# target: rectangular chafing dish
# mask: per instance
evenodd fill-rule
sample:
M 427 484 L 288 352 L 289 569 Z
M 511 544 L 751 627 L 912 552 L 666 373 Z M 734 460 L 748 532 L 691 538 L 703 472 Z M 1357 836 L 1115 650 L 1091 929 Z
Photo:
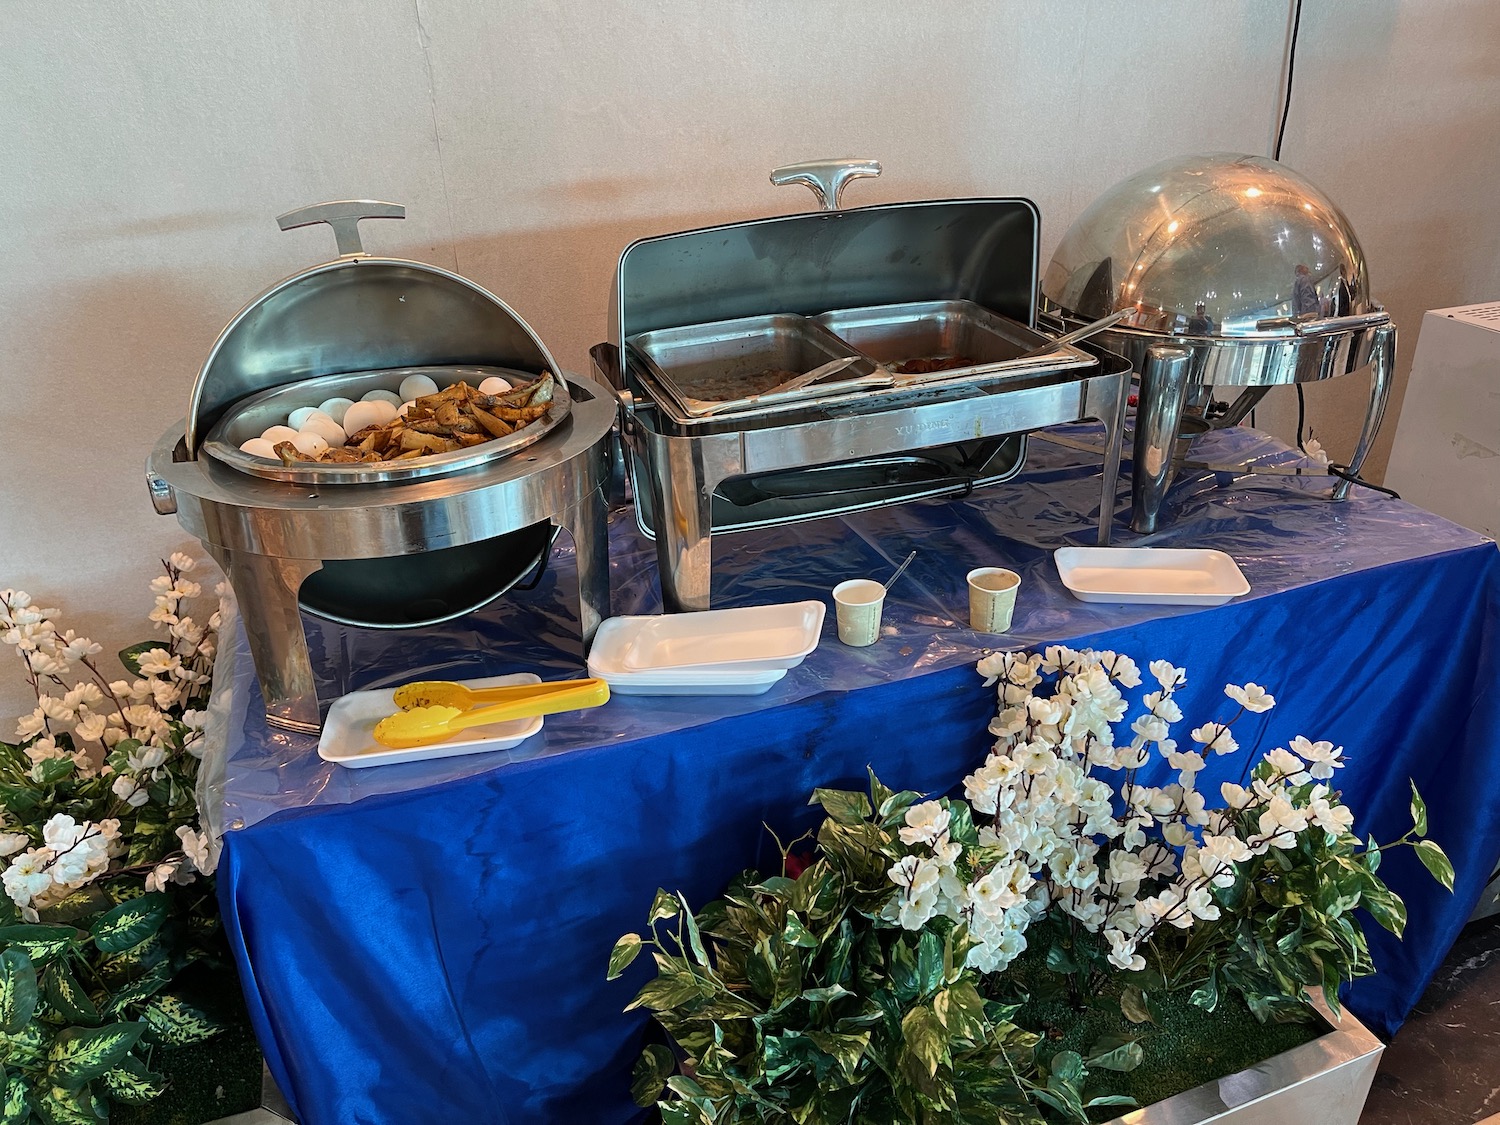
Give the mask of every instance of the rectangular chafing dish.
M 616 275 L 611 344 L 594 349 L 595 360 L 619 392 L 641 528 L 656 538 L 664 602 L 670 609 L 707 609 L 711 600 L 711 538 L 714 531 L 738 530 L 969 490 L 1017 472 L 1027 430 L 1091 417 L 1105 423 L 1108 449 L 1101 486 L 1099 540 L 1108 542 L 1118 464 L 1118 435 L 1130 373 L 1129 364 L 1093 350 L 1054 347 L 1032 357 L 1024 354 L 1050 341 L 1034 328 L 1039 215 L 1029 200 L 978 199 L 889 204 L 843 211 L 783 216 L 637 240 L 623 252 Z M 691 400 L 674 377 L 667 348 L 651 356 L 651 342 L 705 340 L 733 321 L 769 317 L 804 318 L 820 339 L 832 320 L 847 334 L 836 354 L 862 354 L 855 342 L 901 361 L 962 343 L 979 351 L 965 368 L 901 376 L 886 366 L 861 380 L 832 376 L 784 397 Z M 733 393 L 737 360 L 722 355 Z M 837 164 L 809 172 L 839 176 Z

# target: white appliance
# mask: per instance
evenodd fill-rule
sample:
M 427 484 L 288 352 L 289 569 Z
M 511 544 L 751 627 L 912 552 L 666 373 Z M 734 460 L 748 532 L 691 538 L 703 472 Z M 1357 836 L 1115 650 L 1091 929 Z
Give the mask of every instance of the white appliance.
M 1408 501 L 1493 538 L 1500 527 L 1500 302 L 1427 311 L 1424 318 L 1384 482 Z M 1500 912 L 1500 873 L 1498 869 L 1486 888 L 1472 918 L 1478 919 Z
M 1500 534 L 1500 301 L 1429 311 L 1424 317 L 1384 482 L 1404 499 L 1490 537 Z

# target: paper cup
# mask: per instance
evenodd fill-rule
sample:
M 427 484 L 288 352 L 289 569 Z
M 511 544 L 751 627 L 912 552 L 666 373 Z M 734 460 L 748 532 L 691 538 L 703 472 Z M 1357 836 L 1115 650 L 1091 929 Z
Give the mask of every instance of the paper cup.
M 984 567 L 972 570 L 967 575 L 971 628 L 982 633 L 1004 633 L 1010 629 L 1020 578 L 1015 572 L 999 567 Z
M 857 647 L 869 646 L 878 639 L 885 592 L 883 584 L 872 580 L 861 579 L 846 581 L 836 586 L 833 591 L 836 608 L 837 633 L 840 641 L 846 645 Z

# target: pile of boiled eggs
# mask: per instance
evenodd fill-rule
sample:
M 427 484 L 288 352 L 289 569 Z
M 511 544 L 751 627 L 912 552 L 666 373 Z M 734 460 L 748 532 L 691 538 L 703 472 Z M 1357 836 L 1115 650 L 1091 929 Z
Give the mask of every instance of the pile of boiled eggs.
M 401 382 L 398 392 L 380 389 L 369 391 L 358 402 L 342 397 L 331 398 L 314 407 L 303 407 L 291 412 L 285 425 L 272 425 L 258 437 L 246 440 L 238 448 L 247 454 L 272 460 L 280 460 L 274 446 L 288 440 L 304 456 L 315 457 L 328 449 L 344 446 L 348 436 L 373 425 L 384 425 L 405 414 L 416 399 L 438 393 L 440 388 L 430 377 L 414 373 Z M 512 390 L 512 383 L 493 375 L 483 380 L 477 389 L 483 394 L 496 395 Z

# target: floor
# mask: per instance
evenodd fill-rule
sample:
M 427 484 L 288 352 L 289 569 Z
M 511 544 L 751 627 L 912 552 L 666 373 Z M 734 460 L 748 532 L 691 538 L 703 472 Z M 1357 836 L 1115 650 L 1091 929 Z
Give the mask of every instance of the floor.
M 1493 917 L 1467 926 L 1414 1012 L 1386 1050 L 1359 1125 L 1472 1125 L 1492 1119 L 1500 1125 L 1500 917 Z

